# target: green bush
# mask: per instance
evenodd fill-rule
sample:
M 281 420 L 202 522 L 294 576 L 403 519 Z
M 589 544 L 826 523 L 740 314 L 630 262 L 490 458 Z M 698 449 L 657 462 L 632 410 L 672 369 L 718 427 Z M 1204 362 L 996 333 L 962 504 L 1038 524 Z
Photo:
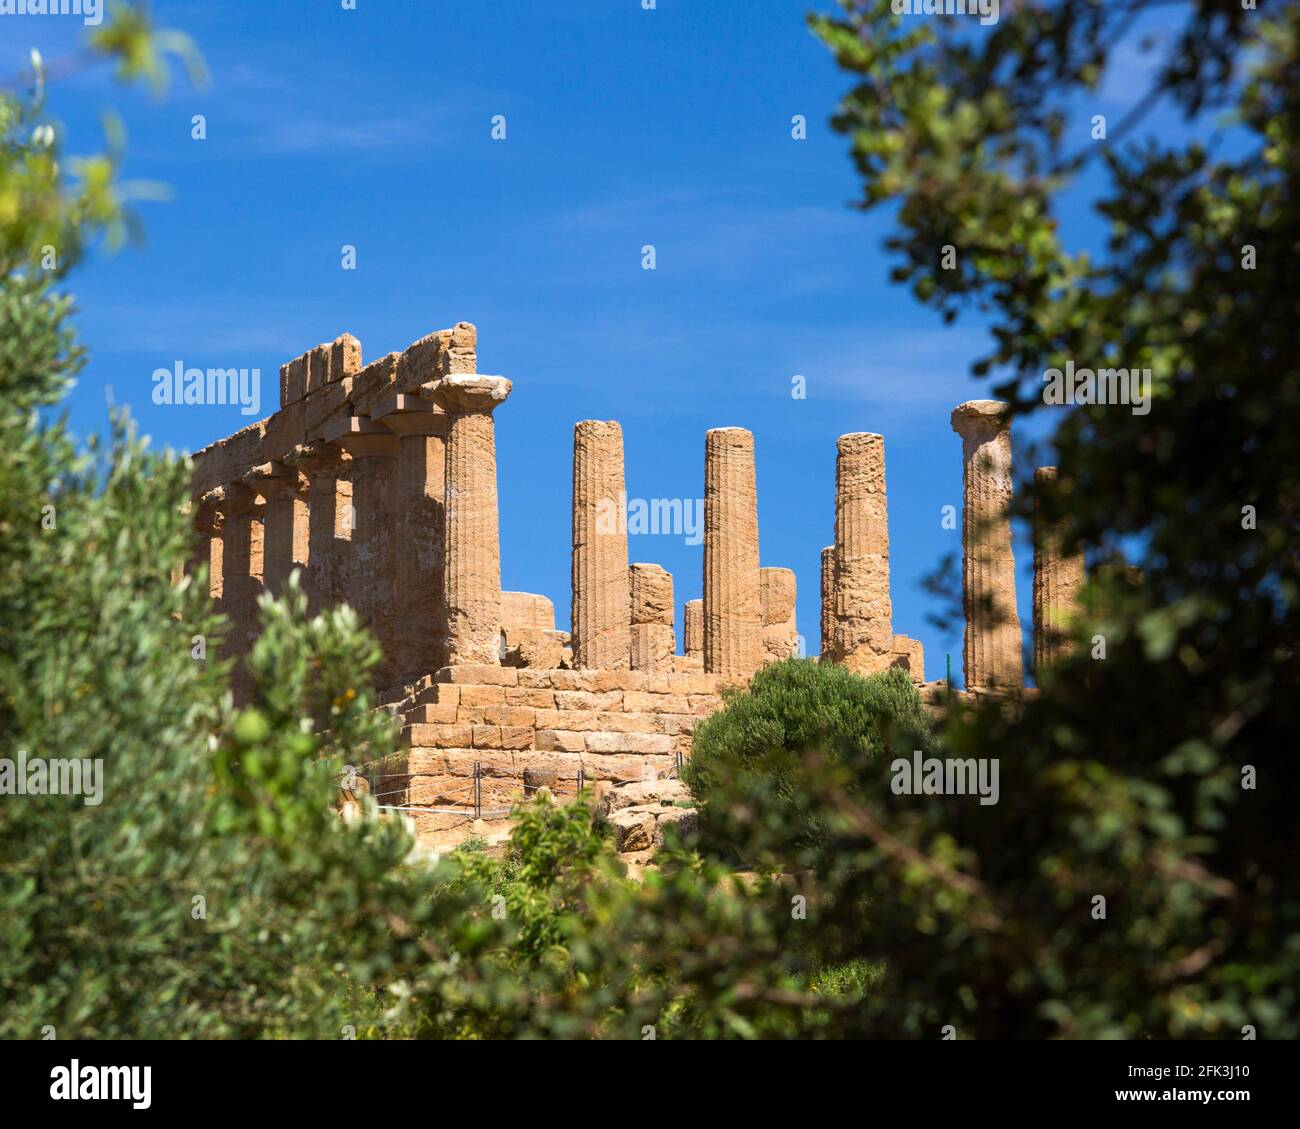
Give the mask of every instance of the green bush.
M 701 830 L 714 842 L 739 842 L 734 823 L 759 806 L 762 796 L 786 805 L 801 806 L 806 796 L 810 755 L 853 776 L 889 751 L 909 754 L 914 749 L 930 750 L 934 744 L 928 716 L 907 673 L 896 668 L 865 678 L 838 666 L 805 659 L 791 659 L 765 667 L 753 679 L 747 690 L 728 695 L 724 709 L 704 721 L 695 732 L 691 758 L 682 775 L 701 808 Z M 804 831 L 815 838 L 824 833 L 824 824 L 817 812 L 808 811 Z M 754 805 L 745 804 L 742 797 L 752 797 Z

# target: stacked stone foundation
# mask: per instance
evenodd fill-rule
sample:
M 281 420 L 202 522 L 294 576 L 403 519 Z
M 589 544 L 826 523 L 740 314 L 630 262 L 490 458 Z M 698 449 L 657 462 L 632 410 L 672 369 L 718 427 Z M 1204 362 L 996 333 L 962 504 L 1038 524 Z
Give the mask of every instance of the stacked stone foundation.
M 581 786 L 615 785 L 673 777 L 689 754 L 694 726 L 721 706 L 722 679 L 709 674 L 612 670 L 541 670 L 471 665 L 443 669 L 390 708 L 400 721 L 403 751 L 368 767 L 371 792 L 382 806 L 405 810 L 421 832 L 447 831 L 476 813 L 486 822 L 501 818 L 525 797 L 525 775 L 534 770 L 555 774 L 548 789 L 560 798 L 573 796 Z

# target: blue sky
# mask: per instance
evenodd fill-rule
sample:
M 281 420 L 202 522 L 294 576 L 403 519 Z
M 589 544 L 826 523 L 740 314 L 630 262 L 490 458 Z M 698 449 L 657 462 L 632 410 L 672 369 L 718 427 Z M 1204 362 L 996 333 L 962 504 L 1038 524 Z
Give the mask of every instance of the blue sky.
M 151 373 L 174 366 L 261 368 L 263 416 L 277 407 L 279 364 L 347 330 L 360 338 L 367 361 L 463 319 L 479 327 L 479 370 L 514 380 L 513 398 L 497 413 L 504 587 L 551 596 L 561 628 L 568 624 L 572 423 L 583 418 L 618 419 L 624 428 L 629 494 L 645 498 L 700 498 L 706 428 L 742 425 L 756 434 L 762 563 L 797 571 L 799 624 L 811 654 L 817 650 L 819 553 L 833 538 L 835 437 L 854 430 L 886 435 L 895 632 L 923 640 L 929 678 L 942 676 L 947 653 L 960 680 L 960 639 L 929 627 L 919 579 L 961 543 L 940 525 L 943 506 L 961 504 L 961 444 L 947 420 L 955 403 L 986 394 L 967 367 L 987 346 L 980 324 L 964 320 L 948 328 L 887 280 L 886 214 L 854 211 L 859 188 L 845 141 L 827 123 L 849 81 L 805 28 L 806 2 L 723 2 L 576 0 L 489 5 L 469 0 L 360 0 L 354 12 L 331 0 L 222 5 L 155 2 L 157 22 L 192 33 L 211 69 L 211 85 L 197 92 L 179 75 L 165 99 L 120 90 L 102 70 L 75 77 L 52 91 L 50 109 L 72 154 L 100 147 L 99 110 L 115 105 L 128 129 L 126 176 L 170 184 L 170 202 L 141 205 L 146 245 L 92 258 L 71 280 L 91 361 L 68 405 L 78 431 L 102 429 L 108 396 L 128 406 L 157 444 L 195 450 L 249 423 L 236 407 L 153 405 Z M 74 49 L 82 31 L 75 18 L 7 17 L 0 47 L 0 71 L 17 72 L 32 45 L 54 60 Z M 701 593 L 702 550 L 676 536 L 633 537 L 631 559 L 660 563 L 674 574 L 679 609 Z M 1132 68 L 1098 95 L 1098 112 L 1120 115 L 1139 90 Z M 1021 621 L 1030 630 L 1030 546 L 1019 540 Z M 1085 241 L 1096 236 L 1079 204 L 1068 215 Z M 191 115 L 206 114 L 208 140 L 191 140 Z M 356 246 L 358 270 L 340 269 L 342 245 Z M 641 270 L 642 245 L 656 246 L 657 270 Z M 792 115 L 807 117 L 807 140 L 791 139 Z M 507 140 L 491 139 L 491 118 L 506 115 Z M 806 377 L 807 399 L 791 399 L 792 376 Z

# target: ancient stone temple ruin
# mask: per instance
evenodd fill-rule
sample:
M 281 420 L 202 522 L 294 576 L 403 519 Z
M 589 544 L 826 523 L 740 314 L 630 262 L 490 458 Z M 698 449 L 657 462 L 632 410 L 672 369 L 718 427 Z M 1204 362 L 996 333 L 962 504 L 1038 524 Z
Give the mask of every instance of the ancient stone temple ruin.
M 192 510 L 199 545 L 192 564 L 207 563 L 212 596 L 229 620 L 228 655 L 245 655 L 256 637 L 258 595 L 281 588 L 296 568 L 313 609 L 350 603 L 383 646 L 377 698 L 402 724 L 403 753 L 371 776 L 380 805 L 405 809 L 423 831 L 455 824 L 471 799 L 477 811 L 508 806 L 532 779 L 560 792 L 598 781 L 624 782 L 671 774 L 689 752 L 693 726 L 720 706 L 722 688 L 743 685 L 762 665 L 799 653 L 793 571 L 760 564 L 753 434 L 737 427 L 719 428 L 705 434 L 703 598 L 685 604 L 682 648 L 677 647 L 673 577 L 657 564 L 629 562 L 626 524 L 608 517 L 625 496 L 623 436 L 618 422 L 580 420 L 573 431 L 571 632 L 556 629 L 554 605 L 546 596 L 502 591 L 494 416 L 509 400 L 511 381 L 477 373 L 475 327 L 464 322 L 364 365 L 359 341 L 348 334 L 303 354 L 280 369 L 280 411 L 195 455 Z M 923 682 L 922 646 L 892 629 L 884 438 L 859 432 L 838 440 L 833 543 L 821 552 L 821 658 L 865 674 L 898 665 Z M 1013 692 L 1022 680 L 1010 527 L 1003 510 L 1011 489 L 1009 432 L 997 403 L 977 400 L 953 412 L 965 459 L 964 570 L 967 686 Z M 1061 559 L 1049 530 L 1036 550 L 1035 621 L 1043 656 L 1050 656 L 1081 573 L 1076 561 Z M 236 695 L 248 695 L 247 673 L 236 674 Z

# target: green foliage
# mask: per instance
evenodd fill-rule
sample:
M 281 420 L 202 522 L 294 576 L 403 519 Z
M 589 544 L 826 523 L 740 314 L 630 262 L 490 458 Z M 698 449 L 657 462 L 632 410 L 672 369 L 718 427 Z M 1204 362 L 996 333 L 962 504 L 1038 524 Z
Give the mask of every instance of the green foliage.
M 1004 8 L 997 26 L 972 37 L 961 20 L 897 20 L 885 0 L 845 0 L 841 18 L 815 17 L 812 24 L 854 81 L 836 116 L 864 180 L 863 207 L 896 206 L 895 276 L 948 319 L 973 311 L 992 318 L 993 349 L 973 370 L 1014 374 L 993 389 L 1020 414 L 1055 412 L 1051 455 L 1065 488 L 1043 496 L 1026 480 L 1014 508 L 1027 517 L 1035 505 L 1100 560 L 1126 550 L 1145 575 L 1141 586 L 1093 585 L 1071 659 L 1037 674 L 1042 693 L 1017 714 L 976 710 L 953 719 L 943 737 L 950 754 L 1004 754 L 1001 803 L 978 812 L 948 805 L 867 813 L 876 928 L 903 1014 L 932 1023 L 961 1009 L 960 1029 L 978 1034 L 1234 1037 L 1249 1022 L 1265 1037 L 1295 1037 L 1300 958 L 1295 822 L 1289 804 L 1300 783 L 1289 749 L 1300 721 L 1299 591 L 1300 439 L 1290 421 L 1300 406 L 1297 325 L 1300 7 L 1207 0 L 1186 6 L 1136 110 L 1095 143 L 1077 107 L 1129 45 L 1135 22 L 1163 5 L 1082 0 Z M 1081 367 L 1150 367 L 1155 395 L 1149 416 L 1118 406 L 1045 407 L 1041 374 L 1072 360 Z M 1076 249 L 1054 212 L 1087 169 L 1097 175 L 1096 209 L 1111 231 L 1101 255 Z M 1140 117 L 1160 103 L 1193 123 L 1187 143 L 1142 133 Z M 1092 920 L 1091 898 L 1107 897 L 1107 919 Z M 956 269 L 944 269 L 944 245 L 957 249 Z M 1106 659 L 1093 658 L 1095 635 L 1105 639 Z
M 230 707 L 227 664 L 215 658 L 224 626 L 212 611 L 204 570 L 176 585 L 171 574 L 193 551 L 187 517 L 189 466 L 171 454 L 152 454 L 124 417 L 115 418 L 109 441 L 77 448 L 62 426 L 39 412 L 55 404 L 81 361 L 67 321 L 71 306 L 39 271 L 42 240 L 58 240 L 62 267 L 124 214 L 104 163 L 81 165 L 105 173 L 66 190 L 47 134 L 28 132 L 39 104 L 0 97 L 0 255 L 0 746 L 6 758 L 74 758 L 103 764 L 103 802 L 89 805 L 81 795 L 5 795 L 0 801 L 0 1037 L 38 1037 L 50 1025 L 60 1037 L 339 1036 L 345 1023 L 373 1032 L 392 1022 L 399 998 L 389 971 L 418 952 L 412 937 L 426 914 L 433 882 L 422 866 L 407 863 L 412 843 L 399 823 L 366 820 L 346 826 L 332 812 L 345 753 L 355 761 L 392 748 L 392 733 L 358 688 L 377 652 L 346 609 L 309 621 L 300 591 L 262 606 L 265 629 L 249 663 L 260 690 L 252 706 L 238 715 Z M 142 31 L 139 23 L 118 45 L 124 52 Z
M 413 987 L 410 1010 L 421 1016 L 413 1030 L 427 1037 L 588 1037 L 641 1039 L 651 1027 L 656 1038 L 789 1036 L 845 1029 L 873 976 L 865 967 L 833 967 L 817 955 L 819 928 L 791 914 L 791 891 L 767 875 L 741 881 L 728 867 L 677 851 L 659 856 L 660 869 L 639 882 L 627 878 L 598 819 L 582 802 L 563 809 L 539 800 L 523 810 L 506 859 L 459 852 L 440 867 L 433 925 L 423 938 L 431 957 Z
M 801 659 L 789 659 L 760 669 L 746 690 L 728 693 L 724 709 L 703 721 L 697 728 L 683 776 L 701 807 L 701 827 L 715 848 L 723 850 L 738 837 L 737 820 L 748 820 L 770 802 L 800 808 L 806 795 L 804 764 L 807 751 L 815 750 L 848 773 L 867 772 L 887 753 L 909 755 L 913 749 L 931 750 L 930 720 L 907 673 L 895 668 L 864 679 L 839 666 Z M 824 822 L 819 812 L 810 809 L 805 812 L 809 835 L 825 836 Z

